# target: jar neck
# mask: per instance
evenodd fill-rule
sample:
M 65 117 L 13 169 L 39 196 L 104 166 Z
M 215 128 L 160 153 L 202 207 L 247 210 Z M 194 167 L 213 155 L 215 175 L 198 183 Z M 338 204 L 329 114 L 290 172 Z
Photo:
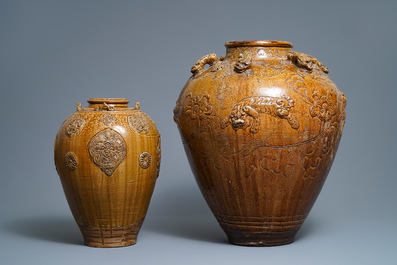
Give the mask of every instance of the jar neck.
M 101 109 L 105 108 L 120 109 L 124 109 L 128 108 L 128 104 L 129 102 L 127 99 L 123 98 L 92 98 L 86 101 L 89 103 L 88 108 Z
M 258 41 L 239 41 L 227 42 L 225 45 L 227 48 L 225 59 L 238 60 L 242 55 L 249 56 L 253 60 L 278 59 L 285 59 L 293 46 L 292 43 L 281 41 L 271 41 L 262 40 Z

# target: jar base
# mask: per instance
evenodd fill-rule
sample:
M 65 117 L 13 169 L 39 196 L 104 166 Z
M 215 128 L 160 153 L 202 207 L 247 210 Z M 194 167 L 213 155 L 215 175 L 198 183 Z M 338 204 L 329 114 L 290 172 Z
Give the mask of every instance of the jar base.
M 231 244 L 243 246 L 262 247 L 268 247 L 285 245 L 290 244 L 294 241 L 295 236 L 296 232 L 289 231 L 287 232 L 278 232 L 274 233 L 270 232 L 261 232 L 239 231 L 232 231 L 234 232 L 229 231 L 225 231 L 228 237 L 228 239 Z
M 109 242 L 109 240 L 108 240 L 105 242 L 101 243 L 97 241 L 84 241 L 84 245 L 91 247 L 102 248 L 110 248 L 125 247 L 133 245 L 135 245 L 137 241 L 135 238 L 135 240 L 131 240 L 127 241 L 126 240 L 122 241 Z
M 139 224 L 130 226 L 122 226 L 112 227 L 106 226 L 102 227 L 86 226 L 80 228 L 84 238 L 84 244 L 90 247 L 105 248 L 109 248 L 130 246 L 136 244 L 137 240 L 137 236 L 142 223 L 141 221 Z

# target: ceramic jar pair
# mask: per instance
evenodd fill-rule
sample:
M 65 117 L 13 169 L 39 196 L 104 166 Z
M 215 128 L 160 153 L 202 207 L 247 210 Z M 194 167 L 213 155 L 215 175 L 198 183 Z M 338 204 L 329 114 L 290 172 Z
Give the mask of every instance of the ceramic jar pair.
M 328 69 L 314 57 L 292 51 L 292 43 L 277 41 L 238 41 L 226 43 L 226 55 L 219 58 L 214 54 L 203 56 L 191 69 L 192 75 L 183 89 L 174 109 L 174 119 L 178 126 L 192 170 L 202 193 L 217 220 L 232 244 L 254 246 L 273 246 L 291 243 L 310 211 L 324 183 L 334 159 L 341 136 L 345 119 L 346 98 L 327 76 Z M 89 105 L 86 109 L 79 104 L 75 113 L 68 117 L 58 132 L 55 143 L 55 162 L 70 208 L 88 246 L 101 247 L 115 247 L 135 244 L 140 227 L 145 217 L 160 167 L 161 153 L 160 136 L 153 121 L 139 109 L 139 103 L 133 108 L 129 108 L 126 99 L 95 98 L 88 100 Z

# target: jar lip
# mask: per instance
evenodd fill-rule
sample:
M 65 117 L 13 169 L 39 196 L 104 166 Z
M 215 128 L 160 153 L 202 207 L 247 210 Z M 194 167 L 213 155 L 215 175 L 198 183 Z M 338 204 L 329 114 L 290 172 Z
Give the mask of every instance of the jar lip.
M 266 40 L 246 40 L 242 41 L 234 41 L 226 42 L 225 45 L 227 48 L 236 47 L 243 47 L 254 46 L 269 47 L 273 47 L 292 48 L 293 46 L 293 44 L 289 42 L 284 41 Z
M 90 98 L 90 99 L 86 101 L 90 104 L 101 104 L 105 103 L 110 104 L 128 104 L 129 102 L 130 101 L 125 98 Z

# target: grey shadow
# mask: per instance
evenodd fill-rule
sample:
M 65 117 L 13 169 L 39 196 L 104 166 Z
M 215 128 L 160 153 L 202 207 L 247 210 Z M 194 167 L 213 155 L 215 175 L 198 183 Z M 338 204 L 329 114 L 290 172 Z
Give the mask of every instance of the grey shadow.
M 319 226 L 319 221 L 309 215 L 302 226 L 298 232 L 295 237 L 295 242 L 298 241 L 305 239 L 306 237 L 310 237 L 310 235 L 315 233 L 315 231 L 319 229 L 320 225 Z
M 73 218 L 59 217 L 46 217 L 42 217 L 21 219 L 14 220 L 10 223 L 6 224 L 5 229 L 10 232 L 18 235 L 30 238 L 67 244 L 79 245 L 83 245 L 83 239 L 78 227 Z
M 181 215 L 179 216 L 177 215 L 173 217 L 168 216 L 158 217 L 156 218 L 158 222 L 150 222 L 144 223 L 143 229 L 154 232 L 171 236 L 206 242 L 219 243 L 224 244 L 228 244 L 227 238 L 220 227 L 217 222 L 206 216 L 200 216 L 196 215 L 189 217 Z
M 170 236 L 200 241 L 224 244 L 228 244 L 228 239 L 216 220 L 200 193 L 196 189 L 189 193 L 189 189 L 182 189 L 174 190 L 161 196 L 152 201 L 148 214 L 143 225 L 142 230 L 146 230 Z

